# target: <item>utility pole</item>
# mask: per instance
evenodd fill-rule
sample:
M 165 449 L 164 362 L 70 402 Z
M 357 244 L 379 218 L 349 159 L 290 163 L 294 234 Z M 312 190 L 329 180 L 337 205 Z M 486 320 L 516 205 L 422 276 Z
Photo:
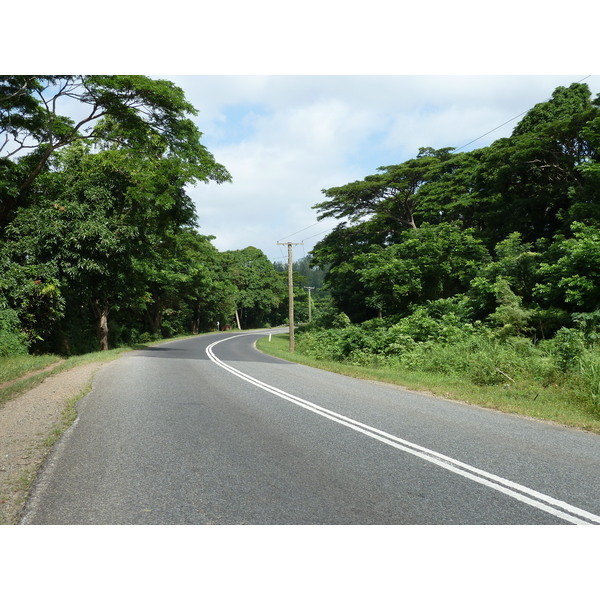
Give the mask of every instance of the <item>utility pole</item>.
M 293 283 L 293 271 L 292 248 L 293 245 L 300 245 L 300 243 L 291 243 L 293 242 L 281 243 L 278 242 L 277 245 L 288 245 L 288 279 L 289 301 L 289 349 L 290 353 L 294 353 L 294 306 Z
M 309 324 L 311 321 L 311 290 L 315 289 L 314 287 L 304 286 L 306 287 L 304 288 L 308 290 L 308 318 Z

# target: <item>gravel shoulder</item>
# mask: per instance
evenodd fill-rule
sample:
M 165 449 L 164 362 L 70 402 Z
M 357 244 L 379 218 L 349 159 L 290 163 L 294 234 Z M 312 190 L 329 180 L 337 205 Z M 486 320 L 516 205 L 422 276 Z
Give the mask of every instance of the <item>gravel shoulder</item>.
M 18 524 L 21 514 L 26 502 L 30 487 L 57 437 L 66 426 L 70 407 L 73 401 L 88 390 L 94 375 L 105 362 L 92 362 L 49 376 L 38 386 L 13 399 L 0 406 L 0 525 Z

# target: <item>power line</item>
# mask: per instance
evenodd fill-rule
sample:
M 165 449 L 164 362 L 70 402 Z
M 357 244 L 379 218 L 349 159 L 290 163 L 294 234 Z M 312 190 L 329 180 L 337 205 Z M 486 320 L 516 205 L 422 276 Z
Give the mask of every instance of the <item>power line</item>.
M 469 142 L 459 147 L 454 149 L 454 151 L 458 151 L 486 136 L 514 120 L 526 114 L 531 109 L 527 109 L 527 110 L 512 118 L 502 124 L 498 126 Z M 587 79 L 592 75 L 589 75 L 574 83 L 580 83 L 586 79 Z M 544 102 L 547 102 L 551 100 L 551 97 L 545 100 Z
M 299 233 L 311 228 L 318 224 L 319 223 L 318 221 L 300 230 L 288 235 L 284 236 L 283 235 L 280 239 L 288 238 L 288 239 Z
M 469 142 L 453 150 L 456 152 L 468 146 L 499 129 L 529 112 L 532 109 L 527 109 L 521 113 L 476 138 Z M 307 230 L 320 223 L 320 220 L 306 227 L 287 236 L 282 236 L 281 239 L 290 238 L 297 234 Z M 301 243 L 303 245 L 305 241 L 331 231 L 336 227 L 331 227 L 329 229 L 310 236 L 303 239 Z M 591 75 L 587 75 L 575 83 L 580 83 L 591 77 Z M 550 101 L 553 97 L 549 97 L 544 102 Z M 281 248 L 282 258 L 286 259 L 283 255 L 283 251 Z
M 335 227 L 332 227 L 328 229 L 303 239 L 302 242 L 303 244 L 304 242 L 304 241 L 328 232 L 332 231 Z

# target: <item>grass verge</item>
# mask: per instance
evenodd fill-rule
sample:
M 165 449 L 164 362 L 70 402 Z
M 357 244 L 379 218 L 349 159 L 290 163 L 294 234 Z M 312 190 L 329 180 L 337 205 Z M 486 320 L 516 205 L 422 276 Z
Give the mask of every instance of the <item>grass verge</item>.
M 462 381 L 458 377 L 428 372 L 423 372 L 387 366 L 357 366 L 345 363 L 311 358 L 297 351 L 293 353 L 289 352 L 289 334 L 279 334 L 271 336 L 271 342 L 267 337 L 259 339 L 256 345 L 259 350 L 279 358 L 352 377 L 393 384 L 415 391 L 428 393 L 454 400 L 531 418 L 546 420 L 600 434 L 600 418 L 587 404 L 581 402 L 574 390 L 568 389 L 559 385 L 544 387 L 531 381 L 497 385 L 477 385 Z
M 81 365 L 93 362 L 107 362 L 116 358 L 124 352 L 133 348 L 120 348 L 103 352 L 97 352 L 65 359 L 54 355 L 46 355 L 38 357 L 29 357 L 35 360 L 14 364 L 14 357 L 0 358 L 0 370 L 3 364 L 13 362 L 11 366 L 2 372 L 10 372 L 20 379 L 16 380 L 4 380 L 3 383 L 8 384 L 0 390 L 0 406 L 38 385 L 45 379 L 50 376 Z M 48 367 L 50 369 L 39 371 Z
M 12 381 L 22 376 L 31 372 L 41 370 L 59 362 L 63 360 L 60 356 L 54 355 L 32 356 L 26 355 L 22 356 L 0 357 L 0 384 Z
M 118 348 L 106 351 L 100 351 L 66 358 L 56 355 L 28 356 L 0 357 L 0 405 L 24 393 L 39 384 L 47 377 L 75 367 L 93 362 L 108 362 L 117 358 L 123 353 L 163 343 L 194 337 L 207 334 L 197 334 L 195 335 L 186 335 Z

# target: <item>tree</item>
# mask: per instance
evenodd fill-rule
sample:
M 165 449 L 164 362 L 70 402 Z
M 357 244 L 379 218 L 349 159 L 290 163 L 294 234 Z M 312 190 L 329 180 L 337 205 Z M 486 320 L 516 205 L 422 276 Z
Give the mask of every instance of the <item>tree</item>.
M 576 322 L 587 331 L 595 328 L 600 316 L 596 238 L 600 224 L 600 96 L 593 100 L 585 83 L 557 88 L 551 99 L 532 108 L 508 137 L 497 140 L 488 147 L 465 153 L 453 153 L 448 149 L 421 148 L 417 157 L 398 165 L 382 167 L 365 179 L 323 191 L 327 199 L 315 206 L 319 218 L 332 217 L 340 219 L 339 225 L 313 248 L 312 264 L 328 269 L 325 281 L 335 307 L 357 323 L 378 316 L 400 317 L 430 303 L 456 301 L 461 307 L 462 317 L 497 325 L 498 335 L 539 335 L 545 339 L 563 326 L 571 327 Z
M 3 249 L 4 254 L 23 274 L 35 269 L 48 271 L 56 278 L 65 306 L 63 325 L 69 328 L 69 322 L 76 322 L 79 329 L 85 330 L 89 321 L 86 315 L 91 314 L 96 324 L 100 349 L 107 349 L 109 345 L 109 314 L 114 311 L 143 310 L 161 300 L 151 295 L 161 283 L 166 287 L 165 274 L 180 282 L 186 278 L 167 270 L 168 255 L 165 249 L 171 239 L 181 228 L 195 226 L 195 211 L 192 203 L 182 190 L 187 176 L 179 170 L 177 160 L 173 158 L 150 158 L 125 150 L 108 150 L 92 153 L 87 144 L 80 142 L 58 152 L 53 161 L 53 170 L 40 174 L 32 191 L 36 199 L 29 206 L 21 207 L 6 228 Z M 68 348 L 67 336 L 65 331 L 62 336 Z
M 459 225 L 447 223 L 436 225 L 423 224 L 419 229 L 404 232 L 400 243 L 383 248 L 373 247 L 371 252 L 357 256 L 352 263 L 357 277 L 363 285 L 366 303 L 378 310 L 382 316 L 407 313 L 412 305 L 454 296 L 465 291 L 482 263 L 489 260 L 487 251 L 481 242 L 474 238 L 471 231 L 462 231 Z
M 495 310 L 497 304 L 499 284 L 503 290 L 506 285 L 523 302 L 528 306 L 532 305 L 533 300 L 532 295 L 534 287 L 538 281 L 538 270 L 542 257 L 541 252 L 534 251 L 534 245 L 530 243 L 523 243 L 521 234 L 515 231 L 495 246 L 493 253 L 493 259 L 489 262 L 482 265 L 475 276 L 471 281 L 467 295 L 473 318 L 484 320 Z M 508 297 L 508 293 L 504 293 L 503 297 Z
M 26 348 L 35 345 L 51 332 L 55 324 L 64 314 L 65 301 L 61 293 L 61 285 L 58 279 L 58 271 L 54 263 L 39 264 L 32 256 L 19 263 L 14 253 L 18 248 L 0 243 L 0 308 L 9 312 L 12 318 L 5 320 L 4 325 L 10 324 L 10 328 L 3 328 L 0 322 L 0 328 L 10 335 L 18 330 L 20 339 Z
M 377 316 L 377 309 L 366 304 L 364 294 L 361 287 L 357 285 L 357 278 L 352 261 L 355 257 L 370 251 L 373 246 L 384 247 L 388 236 L 387 232 L 380 228 L 376 218 L 347 227 L 347 223 L 342 223 L 315 245 L 311 253 L 311 265 L 318 267 L 326 273 L 324 279 L 324 288 L 330 293 L 333 306 L 338 310 L 346 314 L 354 321 L 362 321 Z
M 399 165 L 394 165 L 378 168 L 379 173 L 343 186 L 323 190 L 324 195 L 330 199 L 313 206 L 320 213 L 318 219 L 333 217 L 339 219 L 347 217 L 352 224 L 370 217 L 378 216 L 387 223 L 388 230 L 392 232 L 398 229 L 407 227 L 417 229 L 416 215 L 420 200 L 419 191 L 421 187 L 432 179 L 437 172 L 436 167 L 450 156 L 450 148 L 435 150 L 431 148 L 420 148 L 418 156 Z
M 68 146 L 78 140 L 86 139 L 102 148 L 129 148 L 148 156 L 177 159 L 181 175 L 189 182 L 213 180 L 219 182 L 230 180 L 230 175 L 223 166 L 216 163 L 213 157 L 200 142 L 201 134 L 189 117 L 197 114 L 196 109 L 186 101 L 183 91 L 170 82 L 141 76 L 118 75 L 114 76 L 95 75 L 91 76 L 3 76 L 0 81 L 0 233 L 14 216 L 16 209 L 27 204 L 31 185 L 47 166 L 50 158 L 58 149 Z
M 568 239 L 561 235 L 556 237 L 540 265 L 539 272 L 541 280 L 534 288 L 534 297 L 544 306 L 555 306 L 566 309 L 572 313 L 591 313 L 600 310 L 600 233 L 597 227 L 585 225 L 581 223 L 573 223 L 571 227 L 573 236 Z
M 145 282 L 146 290 L 143 314 L 146 328 L 154 335 L 163 336 L 214 329 L 217 322 L 226 323 L 235 311 L 234 297 L 236 290 L 223 271 L 220 254 L 212 244 L 212 236 L 203 236 L 190 226 L 183 226 L 156 238 L 149 255 L 136 261 L 139 278 Z M 135 322 L 136 314 L 129 316 L 128 322 Z
M 557 88 L 550 101 L 536 105 L 521 121 L 510 137 L 497 140 L 482 154 L 476 182 L 478 194 L 489 199 L 484 212 L 487 238 L 491 246 L 515 231 L 521 232 L 524 242 L 534 242 L 543 237 L 548 239 L 559 233 L 567 234 L 573 218 L 598 217 L 596 179 L 598 175 L 595 168 L 600 158 L 600 148 L 596 132 L 599 127 L 600 108 L 592 100 L 586 84 L 574 84 L 567 88 Z
M 260 327 L 270 322 L 272 317 L 279 316 L 278 309 L 287 297 L 286 277 L 282 273 L 278 273 L 263 252 L 251 246 L 241 250 L 223 252 L 222 256 L 223 266 L 236 289 L 236 307 L 239 313 L 242 328 Z

